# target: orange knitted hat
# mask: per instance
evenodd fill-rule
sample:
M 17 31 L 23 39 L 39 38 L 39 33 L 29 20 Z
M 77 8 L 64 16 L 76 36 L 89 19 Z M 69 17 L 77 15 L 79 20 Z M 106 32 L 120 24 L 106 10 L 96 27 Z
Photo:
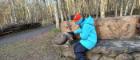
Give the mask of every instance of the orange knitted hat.
M 78 22 L 82 17 L 79 12 L 75 14 L 73 20 L 74 22 Z

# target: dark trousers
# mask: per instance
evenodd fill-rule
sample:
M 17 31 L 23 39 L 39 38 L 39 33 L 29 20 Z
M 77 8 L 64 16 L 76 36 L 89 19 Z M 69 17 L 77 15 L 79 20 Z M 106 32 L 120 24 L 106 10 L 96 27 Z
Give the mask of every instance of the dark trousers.
M 74 53 L 76 57 L 76 60 L 87 60 L 86 55 L 86 51 L 87 53 L 88 49 L 82 46 L 80 42 L 76 42 L 75 44 L 74 42 Z

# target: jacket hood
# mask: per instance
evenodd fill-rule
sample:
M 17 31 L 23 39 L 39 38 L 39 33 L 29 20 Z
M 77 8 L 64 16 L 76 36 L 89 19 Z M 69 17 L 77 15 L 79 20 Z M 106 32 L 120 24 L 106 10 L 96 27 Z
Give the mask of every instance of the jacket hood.
M 93 19 L 90 15 L 89 17 L 85 18 L 84 24 L 88 24 L 93 25 L 94 23 L 94 17 Z
M 81 26 L 85 24 L 95 25 L 94 24 L 94 18 L 93 18 L 90 16 L 86 18 L 82 18 L 77 22 L 76 23 L 76 24 Z

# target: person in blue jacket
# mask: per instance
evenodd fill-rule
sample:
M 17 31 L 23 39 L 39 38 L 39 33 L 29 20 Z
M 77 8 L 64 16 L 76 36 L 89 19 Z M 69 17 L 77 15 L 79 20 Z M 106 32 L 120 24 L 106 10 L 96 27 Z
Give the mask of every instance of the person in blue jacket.
M 80 36 L 80 40 L 78 42 L 74 43 L 74 48 L 73 46 L 74 50 L 74 53 L 76 57 L 76 60 L 86 60 L 86 52 L 90 50 L 95 47 L 95 46 L 97 42 L 97 38 L 96 29 L 94 25 L 94 18 L 90 16 L 90 15 L 86 17 L 83 17 L 79 14 L 81 13 L 76 13 L 73 19 L 74 22 L 78 25 L 79 25 L 80 28 L 74 31 L 74 34 L 79 34 Z

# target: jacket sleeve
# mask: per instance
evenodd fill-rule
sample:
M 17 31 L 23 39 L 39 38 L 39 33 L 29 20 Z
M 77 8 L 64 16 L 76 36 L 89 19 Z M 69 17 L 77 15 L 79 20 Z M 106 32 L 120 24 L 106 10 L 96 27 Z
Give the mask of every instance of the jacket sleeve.
M 81 32 L 81 28 L 79 28 L 73 32 L 76 34 L 80 34 Z
M 82 30 L 81 34 L 80 32 L 80 37 L 83 41 L 84 40 L 88 39 L 88 37 L 91 31 L 91 28 L 92 26 L 88 24 L 84 24 Z

